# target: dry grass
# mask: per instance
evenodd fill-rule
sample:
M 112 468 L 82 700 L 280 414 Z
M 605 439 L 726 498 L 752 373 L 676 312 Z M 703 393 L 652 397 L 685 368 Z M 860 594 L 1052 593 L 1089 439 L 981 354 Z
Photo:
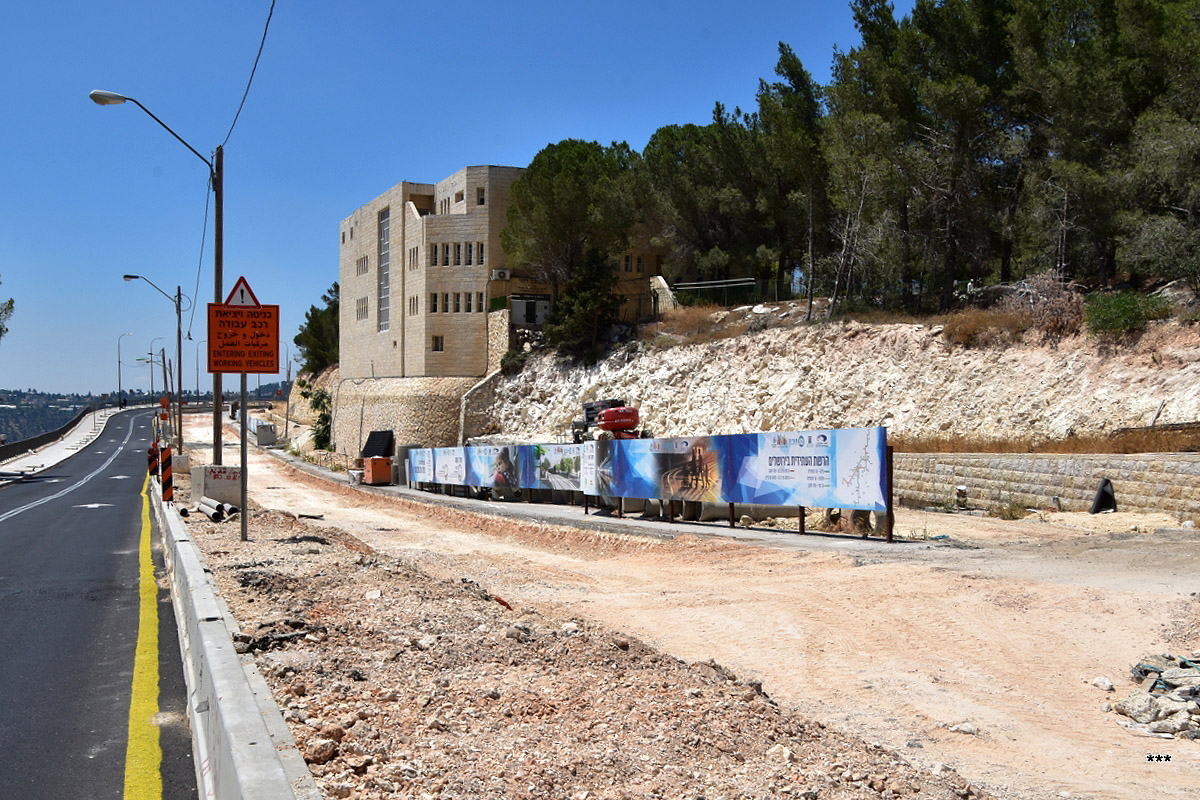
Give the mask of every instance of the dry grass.
M 942 324 L 943 334 L 950 342 L 966 347 L 979 347 L 1002 346 L 1018 341 L 1031 326 L 1031 320 L 1027 314 L 1009 311 L 970 308 L 947 315 L 933 318 L 928 321 L 932 324 Z
M 889 441 L 898 452 L 917 453 L 1033 453 L 1056 454 L 1126 454 L 1156 452 L 1200 452 L 1200 428 L 1186 431 L 1136 430 L 1114 436 L 1100 435 L 1086 435 L 1054 440 L 1021 437 L 1001 439 L 976 436 L 941 436 L 931 437 L 889 436 Z
M 642 327 L 640 339 L 658 347 L 701 344 L 739 336 L 748 331 L 748 323 L 723 320 L 718 321 L 713 318 L 722 309 L 714 305 L 684 306 L 662 313 L 660 321 Z

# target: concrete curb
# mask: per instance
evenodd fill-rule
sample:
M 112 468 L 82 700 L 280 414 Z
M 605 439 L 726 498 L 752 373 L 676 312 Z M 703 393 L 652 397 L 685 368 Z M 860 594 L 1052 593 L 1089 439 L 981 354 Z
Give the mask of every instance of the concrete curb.
M 175 509 L 164 507 L 156 484 L 155 489 L 153 506 L 163 534 L 164 548 L 188 694 L 188 715 L 192 730 L 193 750 L 200 796 L 217 800 L 320 800 L 320 793 L 271 694 L 251 656 L 239 656 L 234 652 L 232 636 L 238 626 L 213 586 L 201 553 L 192 541 Z

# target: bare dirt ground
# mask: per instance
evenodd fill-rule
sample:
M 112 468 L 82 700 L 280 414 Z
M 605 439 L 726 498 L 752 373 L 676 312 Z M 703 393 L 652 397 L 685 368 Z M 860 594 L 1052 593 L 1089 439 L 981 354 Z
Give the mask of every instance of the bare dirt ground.
M 773 742 L 822 756 L 785 762 L 792 772 L 762 780 L 742 751 L 741 771 L 714 782 L 710 750 L 675 749 L 678 772 L 627 773 L 622 796 L 581 778 L 557 784 L 494 783 L 485 796 L 900 797 L 924 780 L 925 796 L 963 796 L 962 780 L 1002 798 L 1086 797 L 1091 798 L 1192 797 L 1200 781 L 1200 741 L 1147 738 L 1123 728 L 1104 707 L 1132 689 L 1128 668 L 1146 652 L 1190 653 L 1200 647 L 1200 533 L 1154 532 L 1178 524 L 1165 514 L 1047 514 L 1017 522 L 900 510 L 897 534 L 925 541 L 889 545 L 850 537 L 799 537 L 780 532 L 781 547 L 734 542 L 705 532 L 664 541 L 533 525 L 372 496 L 307 475 L 252 449 L 249 494 L 260 509 L 322 516 L 316 527 L 448 584 L 468 579 L 513 607 L 487 609 L 512 621 L 574 620 L 598 640 L 625 636 L 639 647 L 689 662 L 715 661 L 738 678 L 716 681 L 724 695 L 760 685 L 779 713 L 795 712 L 758 743 L 764 752 Z M 248 563 L 233 522 L 199 535 L 225 593 L 238 588 L 215 562 Z M 369 785 L 325 779 L 328 796 L 374 796 Z M 206 461 L 204 420 L 186 428 L 195 463 Z M 335 605 L 359 601 L 370 585 L 353 580 L 336 597 L 314 601 Z M 229 599 L 244 626 L 259 619 L 265 609 Z M 296 697 L 289 676 L 279 673 L 273 679 L 283 708 Z M 679 720 L 687 707 L 663 697 L 659 713 Z M 442 796 L 469 796 L 474 791 L 442 780 Z M 289 719 L 302 744 L 313 736 L 299 715 Z M 875 753 L 889 764 L 857 767 L 845 763 Z M 267 514 L 256 524 L 299 525 L 289 516 Z M 1110 677 L 1118 691 L 1106 693 L 1089 682 L 1100 675 Z M 743 720 L 755 720 L 754 699 L 741 697 Z M 870 745 L 829 744 L 831 735 L 878 744 Z M 410 782 L 411 796 L 439 796 Z M 1170 762 L 1147 760 L 1151 754 L 1170 754 Z

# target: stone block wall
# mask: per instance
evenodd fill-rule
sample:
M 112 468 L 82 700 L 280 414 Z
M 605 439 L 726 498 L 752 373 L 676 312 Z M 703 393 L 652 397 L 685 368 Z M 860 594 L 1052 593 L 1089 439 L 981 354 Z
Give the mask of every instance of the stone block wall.
M 1162 511 L 1190 518 L 1200 515 L 1200 454 L 1070 455 L 1012 454 L 894 454 L 895 499 L 898 504 L 910 506 L 943 505 L 953 502 L 957 485 L 966 486 L 969 505 L 977 507 L 1016 506 L 1040 508 L 1050 506 L 1054 496 L 1058 496 L 1065 511 L 1088 511 L 1101 481 L 1106 477 L 1113 483 L 1118 510 Z
M 512 346 L 509 308 L 497 311 L 489 312 L 487 316 L 487 373 L 492 373 L 500 369 L 503 356 Z
M 337 385 L 335 391 L 332 433 L 336 451 L 356 458 L 369 433 L 374 430 L 393 430 L 396 444 L 410 444 L 426 447 L 450 446 L 458 444 L 461 397 L 479 378 L 409 378 L 343 379 Z

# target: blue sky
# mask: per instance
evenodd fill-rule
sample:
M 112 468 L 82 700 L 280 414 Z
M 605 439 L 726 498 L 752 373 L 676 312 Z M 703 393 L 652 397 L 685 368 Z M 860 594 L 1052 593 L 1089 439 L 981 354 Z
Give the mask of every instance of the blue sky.
M 339 220 L 401 180 L 436 181 L 469 164 L 526 165 L 545 144 L 567 138 L 626 142 L 639 150 L 661 125 L 708 122 L 715 102 L 750 108 L 759 78 L 771 78 L 780 39 L 790 44 L 819 83 L 827 82 L 834 46 L 846 50 L 858 42 L 847 2 L 614 1 L 602 4 L 279 0 L 249 97 L 225 148 L 225 291 L 244 275 L 261 302 L 280 305 L 282 340 L 290 344 L 308 309 L 337 278 Z M 87 96 L 97 87 L 134 97 L 208 158 L 229 132 L 258 47 L 271 0 L 211 0 L 199 4 L 140 0 L 69 0 L 57 4 L 9 3 L 0 35 L 0 67 L 7 80 L 0 145 L 0 296 L 17 301 L 8 335 L 0 343 L 0 387 L 101 393 L 116 390 L 119 334 L 125 387 L 149 388 L 148 368 L 134 361 L 159 336 L 174 360 L 174 305 L 144 282 L 122 282 L 122 273 L 144 275 L 170 294 L 199 295 L 195 317 L 184 313 L 183 377 L 186 389 L 195 385 L 197 344 L 205 338 L 205 304 L 213 299 L 211 207 L 201 261 L 208 168 L 133 104 L 98 107 Z M 898 0 L 897 17 L 911 10 L 911 0 Z

